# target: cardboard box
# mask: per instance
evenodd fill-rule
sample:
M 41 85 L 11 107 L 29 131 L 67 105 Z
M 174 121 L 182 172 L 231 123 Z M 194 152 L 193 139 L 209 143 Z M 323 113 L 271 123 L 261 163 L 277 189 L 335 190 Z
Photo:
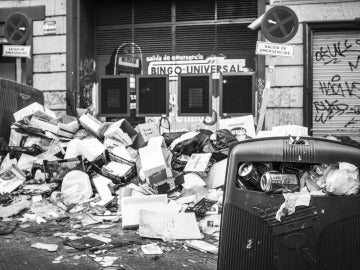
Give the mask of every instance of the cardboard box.
M 227 129 L 231 131 L 237 138 L 238 140 L 242 140 L 246 138 L 246 136 L 248 136 L 254 139 L 256 135 L 255 130 L 254 119 L 253 115 L 249 115 L 247 116 L 237 117 L 225 119 L 220 119 L 219 122 L 219 129 Z
M 0 194 L 10 193 L 16 189 L 21 185 L 22 185 L 26 178 L 25 174 L 16 165 L 12 165 L 1 171 L 0 172 Z
M 137 227 L 139 224 L 139 215 L 141 209 L 152 210 L 160 210 L 166 209 L 167 203 L 167 195 L 149 195 L 151 196 L 129 197 L 121 197 L 122 221 L 122 228 L 128 228 Z
M 145 146 L 147 147 L 140 148 L 139 151 L 140 159 L 143 173 L 149 182 L 150 184 L 154 184 L 163 180 L 168 177 L 167 176 L 166 169 L 166 164 L 162 150 L 162 148 L 154 146 Z
M 108 129 L 105 131 L 104 136 L 118 141 L 125 145 L 125 146 L 129 146 L 133 144 L 138 134 L 128 121 L 124 119 L 122 119 L 110 125 Z
M 157 124 L 154 122 L 148 122 L 150 123 L 146 123 L 137 125 L 135 129 L 138 134 L 137 138 L 136 139 L 136 144 L 138 148 L 140 148 L 146 145 L 150 138 L 160 136 L 159 128 Z
M 83 127 L 89 130 L 97 136 L 98 136 L 99 138 L 102 125 L 102 123 L 97 119 L 91 115 L 89 114 L 83 114 L 79 119 L 80 122 Z
M 184 183 L 184 174 L 178 172 L 174 170 L 172 171 L 173 177 L 167 178 L 153 185 L 154 189 L 159 193 L 157 194 L 166 194 L 171 192 Z
M 206 170 L 207 168 L 212 155 L 212 153 L 193 153 L 191 156 L 184 169 L 184 172 L 191 172 L 202 173 L 206 172 Z

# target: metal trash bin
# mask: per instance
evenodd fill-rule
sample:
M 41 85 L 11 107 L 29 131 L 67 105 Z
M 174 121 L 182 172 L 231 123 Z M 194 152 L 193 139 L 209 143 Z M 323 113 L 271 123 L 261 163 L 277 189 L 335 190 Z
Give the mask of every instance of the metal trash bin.
M 323 164 L 331 164 L 339 162 L 348 162 L 360 167 L 360 149 L 329 140 L 313 138 L 305 138 L 306 144 L 289 144 L 289 138 L 280 138 L 268 138 L 245 141 L 239 143 L 232 148 L 228 161 L 219 246 L 218 270 L 283 270 L 326 269 L 341 270 L 360 269 L 360 195 L 342 196 L 312 196 L 310 206 L 297 208 L 294 214 L 282 218 L 281 223 L 275 219 L 275 213 L 284 201 L 283 194 L 267 194 L 262 192 L 239 189 L 236 185 L 239 163 L 246 162 L 285 162 Z
M 30 86 L 6 79 L 0 78 L 0 138 L 2 137 L 5 141 L 9 140 L 10 133 L 10 129 L 11 125 L 14 121 L 13 113 L 37 101 L 40 104 L 44 104 L 44 96 L 42 92 Z

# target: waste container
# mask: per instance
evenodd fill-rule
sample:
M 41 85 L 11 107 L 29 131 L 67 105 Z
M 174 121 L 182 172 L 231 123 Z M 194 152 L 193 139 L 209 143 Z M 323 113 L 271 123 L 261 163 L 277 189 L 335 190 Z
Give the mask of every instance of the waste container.
M 35 102 L 42 104 L 44 104 L 44 96 L 42 92 L 30 86 L 6 79 L 0 78 L 0 138 L 3 138 L 3 140 L 8 141 L 10 133 L 10 127 L 14 120 L 13 113 Z
M 333 164 L 339 162 L 347 162 L 360 167 L 360 149 L 342 144 L 336 141 L 314 138 L 304 138 L 304 144 L 290 144 L 288 137 L 274 138 L 258 139 L 241 142 L 234 146 L 230 152 L 227 169 L 219 247 L 218 270 L 283 270 L 326 269 L 341 270 L 360 269 L 360 195 L 342 196 L 312 196 L 309 206 L 297 207 L 294 214 L 283 217 L 280 222 L 275 219 L 275 214 L 284 200 L 283 194 L 270 194 L 262 192 L 242 189 L 236 184 L 239 165 L 245 162 L 287 162 L 297 164 Z

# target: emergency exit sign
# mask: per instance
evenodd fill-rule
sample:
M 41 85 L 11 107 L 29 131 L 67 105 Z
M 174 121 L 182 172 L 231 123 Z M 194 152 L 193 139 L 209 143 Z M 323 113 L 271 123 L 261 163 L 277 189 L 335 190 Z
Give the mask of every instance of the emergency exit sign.
M 256 50 L 256 54 L 261 55 L 283 56 L 292 57 L 294 52 L 294 45 L 286 45 L 268 42 L 257 41 Z
M 3 56 L 8 57 L 17 57 L 21 58 L 23 57 L 27 58 L 31 58 L 31 46 L 15 45 L 3 45 Z

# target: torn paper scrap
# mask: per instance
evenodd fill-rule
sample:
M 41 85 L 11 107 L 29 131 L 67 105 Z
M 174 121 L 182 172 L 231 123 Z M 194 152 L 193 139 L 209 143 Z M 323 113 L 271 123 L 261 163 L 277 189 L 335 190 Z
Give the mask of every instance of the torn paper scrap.
M 112 241 L 111 238 L 104 237 L 104 236 L 92 233 L 89 233 L 88 236 L 89 237 L 100 241 L 106 243 L 110 243 Z
M 298 206 L 309 206 L 311 198 L 311 197 L 310 193 L 306 192 L 307 193 L 294 192 L 296 193 L 283 193 L 283 195 L 285 199 L 285 201 L 280 207 L 276 214 L 275 218 L 279 221 L 281 221 L 281 217 L 285 216 L 287 213 L 287 215 L 291 215 L 295 212 L 295 208 Z
M 161 249 L 156 243 L 151 243 L 153 244 L 142 245 L 141 248 L 142 252 L 146 255 L 159 255 L 163 254 L 162 250 Z
M 157 239 L 167 240 L 171 240 L 175 239 L 179 240 L 194 239 L 201 239 L 202 237 L 198 226 L 196 220 L 194 213 L 173 213 L 159 212 L 144 210 L 140 210 L 139 233 L 141 237 L 145 237 Z
M 201 240 L 189 240 L 184 243 L 188 246 L 198 250 L 202 252 L 207 253 L 217 254 L 218 252 L 218 248 L 217 246 Z
M 33 244 L 32 243 L 31 247 L 38 249 L 46 250 L 50 252 L 54 252 L 58 249 L 58 245 L 54 244 L 37 243 Z

